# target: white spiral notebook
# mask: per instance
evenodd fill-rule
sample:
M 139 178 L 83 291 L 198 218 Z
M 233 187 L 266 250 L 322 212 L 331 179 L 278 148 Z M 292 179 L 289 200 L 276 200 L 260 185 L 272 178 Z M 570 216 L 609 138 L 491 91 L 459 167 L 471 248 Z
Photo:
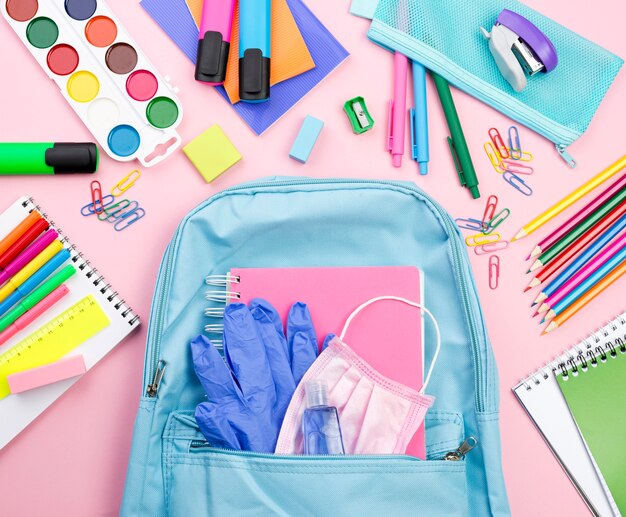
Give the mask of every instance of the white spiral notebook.
M 25 358 L 29 358 L 31 371 L 33 363 L 51 364 L 42 360 L 42 356 L 51 353 L 51 347 L 46 348 L 45 344 L 54 344 L 57 348 L 55 353 L 64 359 L 78 355 L 83 356 L 85 369 L 88 371 L 140 324 L 138 317 L 119 294 L 104 278 L 39 206 L 30 197 L 22 197 L 0 214 L 0 243 L 22 221 L 33 211 L 38 211 L 49 224 L 49 230 L 55 230 L 59 234 L 57 238 L 69 252 L 69 258 L 48 279 L 69 264 L 77 270 L 64 284 L 69 291 L 47 311 L 0 346 L 0 450 L 76 382 L 81 377 L 74 377 L 18 393 L 9 392 L 8 373 L 25 370 Z
M 621 515 L 601 474 L 598 470 L 565 400 L 554 374 L 564 371 L 573 365 L 582 364 L 611 353 L 616 339 L 623 339 L 626 329 L 626 310 L 609 323 L 529 376 L 512 389 L 514 393 L 585 502 L 594 513 L 602 517 Z

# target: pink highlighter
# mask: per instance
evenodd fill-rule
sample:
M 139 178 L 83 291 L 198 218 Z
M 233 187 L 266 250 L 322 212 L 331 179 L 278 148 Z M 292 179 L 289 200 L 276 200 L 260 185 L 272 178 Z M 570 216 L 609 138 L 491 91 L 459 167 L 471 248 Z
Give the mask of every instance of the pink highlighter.
M 204 0 L 200 28 L 195 74 L 195 79 L 212 85 L 218 85 L 223 84 L 226 74 L 229 52 L 232 26 L 235 4 L 235 0 Z

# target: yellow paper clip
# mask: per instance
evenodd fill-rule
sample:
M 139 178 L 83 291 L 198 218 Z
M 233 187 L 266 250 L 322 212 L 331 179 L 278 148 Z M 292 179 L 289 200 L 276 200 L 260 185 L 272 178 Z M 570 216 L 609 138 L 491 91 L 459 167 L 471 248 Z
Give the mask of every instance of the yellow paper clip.
M 486 235 L 482 233 L 472 235 L 468 236 L 465 240 L 466 244 L 471 247 L 478 246 L 495 242 L 499 241 L 501 237 L 499 233 L 493 233 Z
M 534 158 L 533 154 L 530 153 L 522 150 L 520 158 L 516 158 L 516 160 L 525 162 L 529 162 L 533 160 Z M 511 154 L 511 149 L 507 147 L 507 149 Z
M 128 175 L 123 178 L 112 188 L 111 193 L 113 196 L 117 197 L 121 195 L 128 190 L 134 185 L 141 175 L 140 170 L 136 169 L 131 171 Z
M 495 171 L 501 174 L 506 170 L 505 166 L 502 161 L 499 155 L 495 150 L 491 142 L 484 143 L 484 149 Z

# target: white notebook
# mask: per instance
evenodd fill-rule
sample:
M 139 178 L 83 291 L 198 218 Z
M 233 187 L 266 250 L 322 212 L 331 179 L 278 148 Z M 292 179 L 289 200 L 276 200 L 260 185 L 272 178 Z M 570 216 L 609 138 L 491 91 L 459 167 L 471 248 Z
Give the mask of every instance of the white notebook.
M 571 364 L 597 357 L 610 352 L 611 343 L 618 337 L 623 337 L 626 326 L 626 311 L 608 324 L 525 379 L 512 389 L 514 393 L 528 414 L 566 473 L 591 510 L 602 517 L 620 515 L 613 499 L 589 452 L 555 378 L 555 373 Z
M 0 346 L 0 361 L 14 347 L 22 343 L 42 327 L 90 295 L 94 298 L 98 306 L 110 321 L 104 328 L 78 346 L 66 356 L 82 354 L 87 371 L 91 368 L 140 324 L 138 317 L 115 290 L 106 282 L 101 273 L 70 241 L 30 197 L 21 197 L 0 215 L 0 241 L 31 212 L 37 209 L 50 223 L 50 228 L 56 230 L 65 248 L 69 249 L 71 257 L 64 265 L 71 264 L 76 268 L 76 273 L 66 281 L 69 293 L 31 324 Z M 11 394 L 0 399 L 0 450 L 8 443 L 80 378 L 76 377 L 16 394 Z

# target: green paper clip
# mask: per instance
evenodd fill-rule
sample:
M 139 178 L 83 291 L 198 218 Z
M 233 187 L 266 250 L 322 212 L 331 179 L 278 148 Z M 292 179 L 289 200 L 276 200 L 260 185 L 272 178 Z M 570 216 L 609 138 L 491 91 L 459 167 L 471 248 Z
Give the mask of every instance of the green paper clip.
M 364 98 L 359 96 L 345 102 L 343 108 L 349 119 L 354 133 L 357 134 L 361 134 L 371 129 L 374 125 L 374 121 L 367 109 Z
M 130 200 L 126 199 L 123 199 L 103 209 L 102 213 L 98 214 L 98 219 L 102 221 L 108 220 L 110 216 L 115 216 L 126 209 L 130 204 Z
M 507 219 L 510 214 L 510 209 L 506 208 L 497 213 L 487 224 L 486 228 L 482 230 L 482 234 L 488 235 L 499 226 Z

